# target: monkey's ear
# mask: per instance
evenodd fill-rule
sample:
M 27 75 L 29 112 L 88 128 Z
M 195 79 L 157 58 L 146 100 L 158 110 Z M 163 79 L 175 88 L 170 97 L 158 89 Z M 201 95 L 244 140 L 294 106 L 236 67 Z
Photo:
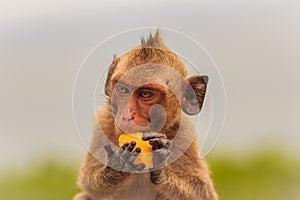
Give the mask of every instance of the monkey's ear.
M 208 80 L 208 76 L 205 76 L 195 75 L 187 79 L 187 82 L 184 88 L 183 94 L 181 102 L 181 107 L 184 112 L 189 115 L 194 115 L 199 113 L 202 107 L 204 100 L 205 97 Z
M 120 59 L 120 57 L 119 59 L 115 53 L 113 61 L 110 65 L 109 67 L 107 76 L 105 86 L 105 93 L 108 97 L 110 95 L 111 87 L 112 86 L 111 81 L 112 76 L 118 63 Z

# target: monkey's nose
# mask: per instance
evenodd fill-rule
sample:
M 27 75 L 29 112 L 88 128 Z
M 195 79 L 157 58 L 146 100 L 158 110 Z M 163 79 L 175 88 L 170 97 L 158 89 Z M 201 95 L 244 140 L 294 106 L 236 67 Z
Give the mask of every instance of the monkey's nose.
M 123 115 L 122 118 L 123 121 L 130 121 L 134 119 L 134 117 L 128 114 L 129 115 Z

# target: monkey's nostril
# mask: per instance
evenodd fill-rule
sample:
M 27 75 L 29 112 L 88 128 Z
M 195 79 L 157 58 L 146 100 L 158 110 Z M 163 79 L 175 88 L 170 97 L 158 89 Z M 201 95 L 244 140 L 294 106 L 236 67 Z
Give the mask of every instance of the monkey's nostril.
M 121 118 L 125 121 L 130 121 L 134 119 L 134 117 L 128 116 L 124 116 Z
M 131 117 L 126 120 L 130 121 L 134 119 L 134 118 L 135 117 Z

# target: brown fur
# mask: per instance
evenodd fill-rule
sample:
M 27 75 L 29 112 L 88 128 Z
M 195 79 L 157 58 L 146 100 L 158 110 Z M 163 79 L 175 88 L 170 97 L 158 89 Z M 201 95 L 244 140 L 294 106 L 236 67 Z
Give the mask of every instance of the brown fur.
M 164 200 L 168 199 L 183 200 L 217 200 L 218 198 L 209 175 L 209 171 L 204 160 L 200 159 L 200 155 L 196 141 L 194 128 L 192 122 L 187 115 L 179 110 L 179 102 L 169 90 L 167 100 L 167 109 L 173 109 L 173 115 L 168 120 L 162 131 L 168 138 L 172 140 L 172 153 L 170 159 L 172 163 L 164 168 L 151 172 L 136 174 L 118 171 L 110 168 L 95 158 L 106 156 L 103 146 L 108 143 L 118 146 L 118 138 L 121 133 L 115 126 L 111 108 L 111 97 L 113 85 L 111 80 L 126 73 L 131 69 L 142 64 L 160 64 L 171 66 L 185 78 L 187 74 L 184 65 L 180 59 L 166 47 L 158 32 L 154 37 L 150 36 L 147 42 L 142 38 L 142 44 L 121 58 L 115 57 L 113 62 L 110 67 L 106 84 L 105 92 L 109 98 L 106 106 L 97 112 L 95 118 L 96 118 L 92 141 L 90 145 L 90 150 L 81 166 L 78 181 L 78 185 L 85 192 L 76 196 L 73 200 L 82 200 L 127 199 Z M 200 80 L 200 85 L 193 87 L 197 96 L 202 95 L 202 98 L 197 100 L 203 101 L 206 87 L 206 80 L 202 84 Z M 170 77 L 166 77 L 165 83 L 172 85 L 177 89 L 181 90 L 184 83 Z M 153 78 L 154 74 L 150 70 L 145 73 L 148 78 Z M 191 144 L 187 149 L 183 145 L 188 143 Z M 201 88 L 201 92 L 196 90 L 197 87 Z M 192 87 L 194 78 L 187 81 L 192 81 Z M 185 101 L 189 101 L 188 96 Z

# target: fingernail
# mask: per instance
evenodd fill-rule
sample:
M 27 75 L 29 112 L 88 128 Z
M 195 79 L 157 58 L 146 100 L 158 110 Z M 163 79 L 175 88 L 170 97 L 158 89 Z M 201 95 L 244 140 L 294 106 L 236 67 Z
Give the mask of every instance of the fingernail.
M 138 147 L 136 150 L 137 153 L 140 153 L 141 152 L 141 148 Z
M 136 142 L 135 141 L 131 141 L 131 144 L 136 144 Z

